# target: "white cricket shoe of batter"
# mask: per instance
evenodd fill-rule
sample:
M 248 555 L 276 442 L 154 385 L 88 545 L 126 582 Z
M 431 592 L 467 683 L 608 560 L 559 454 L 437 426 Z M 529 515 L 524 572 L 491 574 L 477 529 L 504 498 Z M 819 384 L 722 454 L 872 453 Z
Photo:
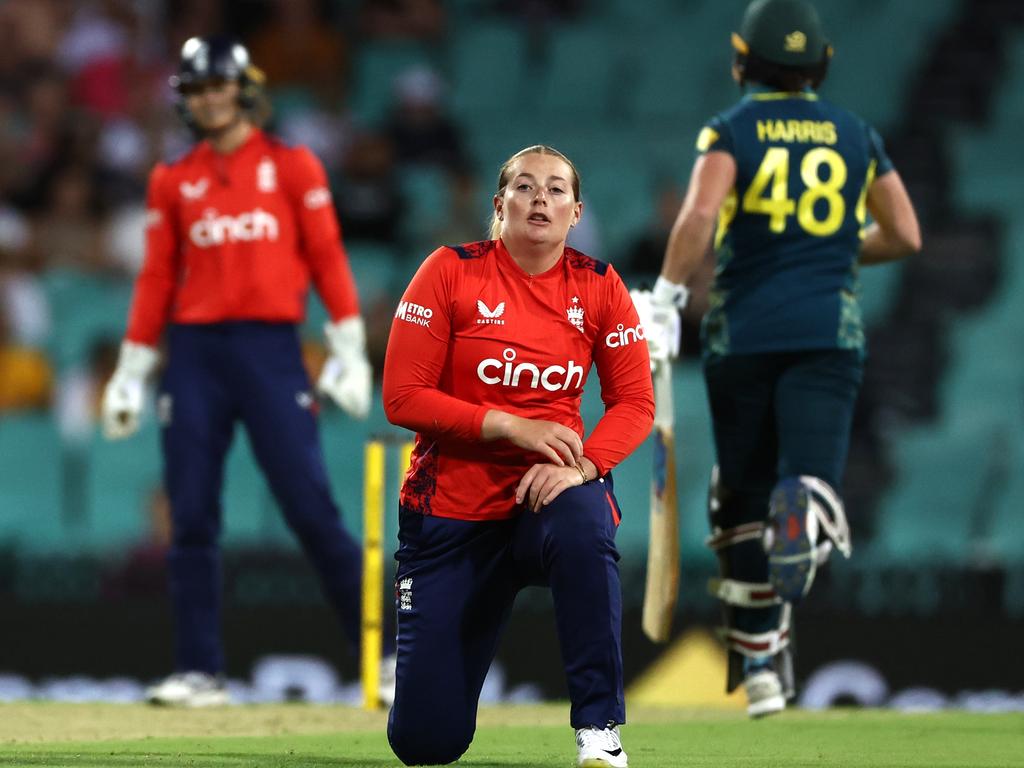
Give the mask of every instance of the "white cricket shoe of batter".
M 748 702 L 747 712 L 750 717 L 757 718 L 783 711 L 786 705 L 786 701 L 779 676 L 775 671 L 767 669 L 750 674 L 743 682 Z
M 576 741 L 578 749 L 577 768 L 628 768 L 627 755 L 622 748 L 618 726 L 601 728 L 594 726 L 576 729 Z
M 204 672 L 193 671 L 173 674 L 157 684 L 146 689 L 145 698 L 148 703 L 155 705 L 192 708 L 218 706 L 224 706 L 230 704 L 230 697 L 222 682 L 214 676 Z

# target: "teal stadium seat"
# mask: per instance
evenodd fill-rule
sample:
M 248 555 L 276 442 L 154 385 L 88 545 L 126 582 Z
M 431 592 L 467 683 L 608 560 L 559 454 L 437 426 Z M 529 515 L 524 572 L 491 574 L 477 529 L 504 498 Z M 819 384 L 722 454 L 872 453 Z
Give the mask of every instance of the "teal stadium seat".
M 459 122 L 471 131 L 488 129 L 490 125 L 498 124 L 522 104 L 524 97 L 527 49 L 524 29 L 507 23 L 479 22 L 465 24 L 452 39 L 449 61 L 450 80 L 452 87 L 451 103 Z
M 1007 450 L 1003 457 L 1006 485 L 991 511 L 991 527 L 988 532 L 987 545 L 996 559 L 1008 566 L 1024 570 L 1024 535 L 1021 530 L 1024 507 L 1024 401 L 1024 396 L 1018 395 L 1016 412 L 1007 414 L 1009 423 L 1006 433 L 1008 440 Z
M 605 25 L 594 22 L 579 22 L 552 31 L 543 60 L 545 70 L 534 72 L 526 91 L 538 97 L 536 104 L 545 121 L 567 122 L 578 128 L 613 119 L 616 115 L 615 107 L 618 95 L 627 84 L 619 79 L 620 72 L 614 31 Z
M 49 414 L 37 413 L 6 414 L 0 418 L 0 541 L 14 542 L 20 547 L 39 550 L 54 549 L 65 543 L 64 525 L 61 519 L 62 473 L 62 458 L 60 440 L 54 421 Z
M 273 108 L 273 112 L 275 120 L 283 120 L 295 114 L 302 114 L 313 111 L 317 108 L 316 102 L 313 94 L 309 89 L 301 87 L 287 87 L 283 88 L 274 88 L 270 90 L 269 95 Z
M 426 252 L 434 247 L 435 235 L 443 226 L 447 220 L 451 203 L 451 183 L 448 172 L 441 168 L 425 167 L 410 167 L 404 170 L 401 177 L 402 191 L 408 207 L 404 219 L 406 241 L 410 243 L 416 252 Z
M 892 304 L 899 286 L 903 269 L 903 263 L 897 263 L 861 268 L 858 275 L 858 294 L 866 328 L 883 320 L 886 312 Z
M 417 43 L 369 41 L 362 44 L 355 57 L 350 97 L 350 112 L 363 125 L 375 125 L 386 117 L 394 101 L 394 90 L 397 77 L 412 67 L 425 66 L 436 70 L 430 50 Z
M 1024 486 L 1019 480 L 1022 457 L 1020 434 L 1024 434 L 1024 359 L 1020 354 L 1020 339 L 1024 338 L 1024 268 L 1016 256 L 1024 246 L 1024 224 L 1016 223 L 1007 234 L 1005 275 L 997 294 L 981 313 L 959 323 L 951 332 L 950 369 L 940 388 L 942 422 L 905 437 L 897 444 L 899 479 L 896 489 L 885 498 L 880 514 L 880 535 L 890 555 L 935 558 L 946 557 L 961 563 L 976 557 L 995 557 L 1018 564 L 1024 561 L 1024 547 L 1020 533 L 1021 511 L 1024 507 Z M 988 521 L 988 529 L 971 529 L 971 520 Z
M 957 11 L 958 3 L 953 0 L 939 0 L 925 3 L 870 0 L 851 4 L 845 0 L 819 0 L 816 4 L 835 48 L 835 57 L 821 92 L 824 96 L 852 110 L 880 130 L 885 130 L 898 116 L 904 102 L 905 90 L 932 36 Z M 863 86 L 873 82 L 885 82 L 886 88 L 873 88 Z
M 1024 36 L 1009 49 L 1005 77 L 999 90 L 990 125 L 983 130 L 965 130 L 958 133 L 953 144 L 953 155 L 958 181 L 955 192 L 957 203 L 970 211 L 996 210 L 1009 218 L 1018 218 L 1024 207 L 1024 185 L 1020 181 L 1019 163 L 1012 161 L 1020 156 L 1020 127 L 1024 120 Z
M 985 479 L 989 465 L 993 423 L 969 425 L 943 426 L 918 430 L 903 436 L 896 446 L 894 456 L 899 478 L 895 486 L 884 498 L 879 513 L 874 554 L 890 562 L 897 560 L 909 565 L 967 565 L 971 558 L 972 532 L 971 521 L 977 506 L 985 497 Z
M 621 41 L 623 65 L 632 76 L 620 97 L 624 114 L 633 123 L 645 128 L 656 127 L 679 130 L 678 138 L 680 150 L 690 154 L 696 137 L 693 127 L 710 118 L 714 111 L 725 107 L 739 96 L 739 92 L 730 82 L 728 64 L 728 34 L 722 37 L 723 54 L 709 55 L 707 48 L 696 38 L 693 24 L 685 17 L 675 24 L 661 24 L 647 28 L 642 34 L 643 46 L 638 45 L 635 39 Z M 714 63 L 722 64 L 724 56 L 724 65 L 719 69 Z M 691 128 L 686 134 L 681 131 L 687 127 Z
M 691 12 L 702 5 L 703 0 L 647 0 L 640 2 L 633 0 L 605 0 L 605 21 L 612 27 L 633 35 L 639 30 L 650 28 L 652 19 L 660 20 L 667 25 L 678 23 L 679 16 L 685 12 Z
M 54 270 L 44 274 L 43 283 L 53 315 L 54 331 L 47 351 L 59 371 L 86 364 L 90 348 L 99 339 L 120 340 L 124 333 L 132 294 L 132 285 L 130 281 L 116 278 L 100 277 L 87 273 L 70 270 Z
M 350 264 L 355 279 L 361 302 L 367 305 L 401 291 L 404 287 L 408 277 L 398 255 L 394 249 L 388 246 L 366 242 L 354 242 L 347 247 Z
M 86 509 L 87 521 L 76 542 L 79 546 L 98 552 L 120 550 L 146 540 L 150 535 L 152 495 L 162 487 L 162 469 L 159 444 L 159 431 L 150 402 L 139 432 L 129 440 L 109 441 L 96 432 L 93 438 L 88 463 L 88 479 L 85 491 L 88 502 Z
M 631 237 L 645 225 L 651 215 L 648 199 L 649 191 L 652 187 L 652 173 L 644 160 L 630 160 L 627 153 L 622 153 L 601 164 L 595 164 L 584 180 L 582 196 L 585 204 L 584 217 L 588 208 L 596 218 L 604 239 L 602 258 L 615 264 L 617 255 L 625 251 Z

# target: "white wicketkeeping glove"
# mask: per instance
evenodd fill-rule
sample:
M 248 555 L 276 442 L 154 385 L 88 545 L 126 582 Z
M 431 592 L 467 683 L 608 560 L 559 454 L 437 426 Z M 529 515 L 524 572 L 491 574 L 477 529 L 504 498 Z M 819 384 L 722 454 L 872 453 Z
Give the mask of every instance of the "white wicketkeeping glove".
M 372 392 L 372 369 L 366 355 L 365 330 L 363 319 L 359 315 L 336 322 L 325 324 L 325 334 L 330 354 L 324 365 L 317 384 L 318 391 L 334 400 L 336 404 L 353 418 L 364 419 L 369 415 Z
M 126 341 L 121 344 L 117 366 L 105 389 L 102 401 L 101 412 L 102 429 L 105 437 L 112 440 L 125 438 L 137 432 L 144 403 L 146 380 L 155 369 L 159 360 L 159 353 L 153 347 Z
M 652 291 L 634 290 L 630 292 L 644 330 L 649 349 L 652 367 L 676 357 L 679 353 L 681 326 L 679 311 L 685 307 L 689 294 L 685 286 L 673 283 L 659 275 Z

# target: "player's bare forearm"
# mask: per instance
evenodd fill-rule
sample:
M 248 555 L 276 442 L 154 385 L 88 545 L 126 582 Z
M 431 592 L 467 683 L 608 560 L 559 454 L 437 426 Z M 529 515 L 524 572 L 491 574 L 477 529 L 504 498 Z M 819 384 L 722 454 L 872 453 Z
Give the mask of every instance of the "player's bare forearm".
M 726 152 L 712 151 L 698 158 L 694 166 L 685 199 L 671 231 L 662 270 L 662 277 L 677 285 L 685 284 L 696 270 L 703 259 L 716 226 L 720 210 L 735 182 L 736 176 L 736 164 L 734 158 Z
M 684 208 L 672 229 L 661 274 L 672 283 L 684 285 L 702 262 L 716 224 L 716 215 L 694 209 Z
M 920 250 L 920 242 L 912 243 L 882 230 L 877 223 L 873 223 L 867 229 L 861 243 L 858 261 L 861 265 L 868 266 L 889 263 L 900 260 Z
M 867 229 L 860 245 L 859 263 L 863 265 L 879 264 L 898 260 L 919 251 L 922 246 L 920 228 L 913 205 L 897 171 L 890 171 L 873 182 L 869 188 L 865 204 L 874 221 Z
M 504 439 L 521 448 L 539 453 L 558 466 L 576 466 L 582 457 L 583 450 L 582 439 L 577 433 L 568 427 L 557 423 L 540 419 L 531 419 L 514 415 L 497 409 L 488 409 L 483 418 L 480 431 L 481 439 L 485 441 Z
M 489 409 L 485 415 L 482 423 L 481 432 L 481 440 L 488 441 L 507 438 L 511 433 L 513 420 L 518 418 L 509 413 L 495 409 Z

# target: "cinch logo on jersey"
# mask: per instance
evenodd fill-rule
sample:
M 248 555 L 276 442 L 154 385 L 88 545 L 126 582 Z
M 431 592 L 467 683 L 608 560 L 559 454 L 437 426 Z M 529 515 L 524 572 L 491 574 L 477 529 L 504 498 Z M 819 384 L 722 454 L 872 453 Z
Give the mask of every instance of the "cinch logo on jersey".
M 585 373 L 584 367 L 571 360 L 567 361 L 567 366 L 553 365 L 542 369 L 532 363 L 527 362 L 515 363 L 517 355 L 515 349 L 507 348 L 502 353 L 503 360 L 488 358 L 481 361 L 477 367 L 477 376 L 484 384 L 517 387 L 521 385 L 534 389 L 540 387 L 551 392 L 573 388 L 581 390 Z
M 275 216 L 259 208 L 250 212 L 241 213 L 237 216 L 221 215 L 214 209 L 206 209 L 202 218 L 194 222 L 189 230 L 190 239 L 197 246 L 203 248 L 222 245 L 226 243 L 245 242 L 260 240 L 278 240 L 279 224 Z
M 635 342 L 640 341 L 645 339 L 644 331 L 641 323 L 634 327 L 626 328 L 623 323 L 619 323 L 616 330 L 610 333 L 606 336 L 605 343 L 608 348 L 616 348 L 623 347 Z
M 412 302 L 402 301 L 398 305 L 394 317 L 403 321 L 427 327 L 429 327 L 433 313 L 432 309 Z

